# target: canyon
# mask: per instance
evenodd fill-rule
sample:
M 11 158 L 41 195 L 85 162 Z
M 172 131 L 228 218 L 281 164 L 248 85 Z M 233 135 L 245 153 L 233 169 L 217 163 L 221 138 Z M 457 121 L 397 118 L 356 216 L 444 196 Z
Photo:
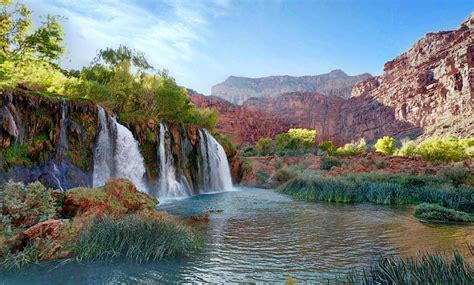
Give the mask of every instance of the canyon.
M 456 30 L 430 33 L 415 43 L 410 49 L 384 65 L 384 73 L 380 76 L 371 76 L 363 75 L 352 77 L 342 89 L 351 89 L 350 96 L 344 91 L 335 95 L 337 89 L 319 88 L 317 84 L 302 91 L 297 87 L 295 91 L 285 87 L 274 77 L 269 77 L 262 91 L 257 92 L 258 88 L 252 85 L 260 80 L 240 79 L 233 77 L 221 84 L 214 87 L 212 93 L 219 96 L 203 96 L 194 92 L 190 92 L 191 101 L 199 107 L 215 108 L 221 117 L 217 130 L 231 137 L 236 144 L 252 144 L 261 137 L 272 137 L 293 127 L 316 129 L 318 133 L 318 140 L 331 140 L 338 144 L 362 138 L 370 141 L 385 135 L 414 138 L 426 134 L 441 136 L 452 134 L 464 137 L 474 136 L 474 15 L 471 14 Z M 356 83 L 352 79 L 366 77 Z M 334 71 L 341 75 L 343 71 Z M 327 86 L 335 86 L 329 82 Z M 276 95 L 280 90 L 284 93 Z M 254 87 L 244 87 L 249 84 Z

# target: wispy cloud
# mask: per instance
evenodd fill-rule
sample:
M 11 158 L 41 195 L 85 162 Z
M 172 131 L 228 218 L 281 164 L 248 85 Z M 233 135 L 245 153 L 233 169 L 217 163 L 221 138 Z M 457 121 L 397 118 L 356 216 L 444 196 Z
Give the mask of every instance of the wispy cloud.
M 161 68 L 167 68 L 179 74 L 184 72 L 182 66 L 200 54 L 195 46 L 205 41 L 210 32 L 209 21 L 214 17 L 221 15 L 230 7 L 230 1 L 226 0 L 202 1 L 173 1 L 169 0 L 157 1 L 97 1 L 83 0 L 79 1 L 61 0 L 31 0 L 26 4 L 34 10 L 34 15 L 55 14 L 63 15 L 68 19 L 65 23 L 66 33 L 66 42 L 68 49 L 67 59 L 63 64 L 68 67 L 77 68 L 87 65 L 98 50 L 105 47 L 115 47 L 121 44 L 143 51 L 153 64 Z

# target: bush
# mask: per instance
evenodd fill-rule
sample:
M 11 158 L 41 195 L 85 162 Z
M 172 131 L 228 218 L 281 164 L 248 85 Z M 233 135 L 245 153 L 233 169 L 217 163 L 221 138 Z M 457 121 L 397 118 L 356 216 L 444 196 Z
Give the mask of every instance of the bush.
M 255 148 L 260 154 L 261 155 L 266 156 L 272 154 L 274 151 L 274 144 L 271 138 L 266 137 L 264 138 L 260 138 L 257 142 L 255 146 Z
M 405 156 L 410 157 L 415 156 L 417 153 L 417 145 L 412 141 L 406 141 L 402 143 L 402 146 L 397 153 L 397 155 L 401 156 Z
M 14 228 L 25 228 L 40 222 L 57 217 L 63 196 L 62 192 L 52 190 L 45 187 L 39 182 L 35 182 L 26 186 L 21 183 L 8 184 L 0 187 L 0 229 L 9 232 Z
M 357 145 L 354 143 L 348 143 L 343 146 L 344 147 L 339 147 L 336 152 L 336 155 L 343 156 L 357 156 L 362 154 L 365 153 L 366 149 L 366 144 L 365 139 L 361 138 L 358 143 Z
M 274 179 L 279 182 L 282 183 L 286 182 L 293 178 L 297 176 L 297 173 L 288 169 L 288 167 L 283 167 L 278 169 L 274 176 Z
M 448 137 L 443 139 L 437 138 L 430 138 L 423 141 L 418 147 L 417 151 L 425 160 L 435 161 L 452 162 L 464 160 L 467 156 L 464 148 L 459 142 L 456 138 Z
M 256 179 L 257 183 L 261 185 L 267 183 L 269 178 L 269 174 L 266 172 L 262 170 L 261 170 L 256 173 Z
M 121 257 L 140 263 L 144 262 L 160 260 L 166 257 L 173 256 L 188 255 L 199 247 L 199 242 L 196 236 L 190 228 L 170 218 L 152 219 L 136 214 L 119 219 L 106 217 L 93 221 L 89 228 L 81 235 L 79 244 L 76 250 L 76 254 L 79 259 L 90 260 L 108 260 Z
M 428 254 L 407 259 L 403 259 L 399 257 L 384 257 L 367 269 L 363 270 L 355 270 L 345 277 L 341 277 L 335 282 L 338 284 L 365 284 L 369 285 L 382 284 L 398 284 L 402 285 L 415 284 L 474 284 L 474 270 L 471 264 L 465 260 L 459 252 L 455 251 L 452 258 L 448 258 L 443 254 L 434 252 Z
M 416 206 L 414 214 L 417 218 L 430 221 L 453 222 L 470 222 L 474 221 L 473 217 L 467 213 L 450 209 L 440 206 L 436 204 L 423 203 Z
M 387 136 L 381 137 L 383 138 L 378 139 L 374 147 L 377 152 L 380 152 L 386 155 L 392 155 L 395 153 L 396 149 L 396 141 L 394 138 Z
M 439 176 L 443 179 L 448 180 L 456 187 L 466 183 L 472 174 L 471 173 L 468 168 L 460 167 L 447 167 L 442 169 L 438 172 L 438 176 Z
M 246 148 L 245 148 L 242 154 L 242 155 L 246 157 L 255 156 L 257 155 L 257 151 L 252 147 L 250 146 Z
M 318 148 L 322 151 L 326 152 L 327 154 L 332 155 L 336 153 L 337 149 L 337 147 L 330 141 L 321 141 L 323 142 L 319 143 Z
M 317 132 L 316 130 L 300 129 L 291 129 L 286 133 L 279 134 L 275 138 L 275 147 L 276 151 L 282 154 L 287 151 L 304 153 L 311 149 L 315 141 Z
M 325 157 L 327 158 L 324 158 L 320 166 L 320 169 L 323 170 L 329 171 L 331 168 L 336 167 L 341 167 L 343 163 L 333 158 Z

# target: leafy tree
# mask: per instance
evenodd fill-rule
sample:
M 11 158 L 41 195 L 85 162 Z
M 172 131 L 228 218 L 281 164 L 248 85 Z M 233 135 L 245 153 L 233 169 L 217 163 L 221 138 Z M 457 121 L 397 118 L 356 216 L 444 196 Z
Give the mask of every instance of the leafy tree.
M 64 32 L 58 16 L 47 16 L 46 18 L 37 29 L 30 32 L 32 25 L 31 12 L 24 4 L 15 4 L 13 8 L 11 1 L 1 1 L 2 10 L 0 12 L 0 56 L 4 59 L 19 59 L 27 54 L 31 54 L 38 58 L 42 59 L 48 62 L 52 62 L 60 58 L 64 51 L 64 47 L 61 45 L 64 39 Z
M 290 151 L 305 152 L 309 150 L 314 144 L 317 132 L 316 130 L 300 129 L 291 129 L 286 133 L 279 134 L 275 138 L 275 147 L 277 151 L 281 153 L 285 151 Z
M 337 147 L 330 141 L 321 141 L 323 142 L 319 143 L 318 148 L 323 151 L 330 155 L 335 154 L 337 150 Z
M 396 140 L 393 138 L 389 136 L 385 136 L 377 140 L 376 144 L 374 146 L 377 152 L 380 152 L 387 155 L 392 155 L 395 153 L 396 149 Z
M 464 147 L 460 144 L 458 139 L 453 137 L 448 137 L 444 138 L 430 138 L 425 140 L 419 145 L 418 149 L 418 153 L 425 159 L 433 161 L 439 161 L 448 162 L 461 161 L 467 157 Z
M 255 148 L 260 154 L 265 156 L 273 153 L 275 148 L 274 149 L 274 144 L 272 139 L 267 137 L 263 137 L 265 138 L 260 138 L 257 142 L 255 146 Z

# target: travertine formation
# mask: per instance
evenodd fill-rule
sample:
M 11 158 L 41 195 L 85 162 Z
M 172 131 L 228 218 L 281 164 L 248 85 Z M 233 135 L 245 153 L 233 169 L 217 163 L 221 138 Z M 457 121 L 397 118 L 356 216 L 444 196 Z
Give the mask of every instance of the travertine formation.
M 214 97 L 194 97 L 193 101 L 202 107 L 214 107 L 219 111 L 221 119 L 218 130 L 233 137 L 236 143 L 252 143 L 262 136 L 273 136 L 292 127 L 304 127 L 318 130 L 319 139 L 330 139 L 337 143 L 342 143 L 363 137 L 370 141 L 384 135 L 415 136 L 426 132 L 441 136 L 452 133 L 459 136 L 468 136 L 474 133 L 474 27 L 474 13 L 456 30 L 428 34 L 406 52 L 385 64 L 383 76 L 370 77 L 355 84 L 350 97 L 324 95 L 317 92 L 291 92 L 268 98 L 252 98 L 245 101 L 240 107 Z M 254 96 L 256 92 L 250 91 L 248 98 Z M 432 126 L 441 126 L 433 131 Z
M 232 103 L 240 105 L 246 100 L 252 97 L 257 98 L 273 98 L 283 93 L 296 92 L 317 92 L 325 95 L 329 97 L 333 97 L 350 98 L 352 88 L 357 82 L 371 77 L 371 75 L 366 73 L 360 75 L 350 76 L 340 70 L 334 70 L 325 74 L 310 76 L 302 76 L 298 77 L 292 76 L 272 76 L 260 78 L 251 78 L 231 76 L 223 82 L 212 87 L 212 95 L 222 98 Z

